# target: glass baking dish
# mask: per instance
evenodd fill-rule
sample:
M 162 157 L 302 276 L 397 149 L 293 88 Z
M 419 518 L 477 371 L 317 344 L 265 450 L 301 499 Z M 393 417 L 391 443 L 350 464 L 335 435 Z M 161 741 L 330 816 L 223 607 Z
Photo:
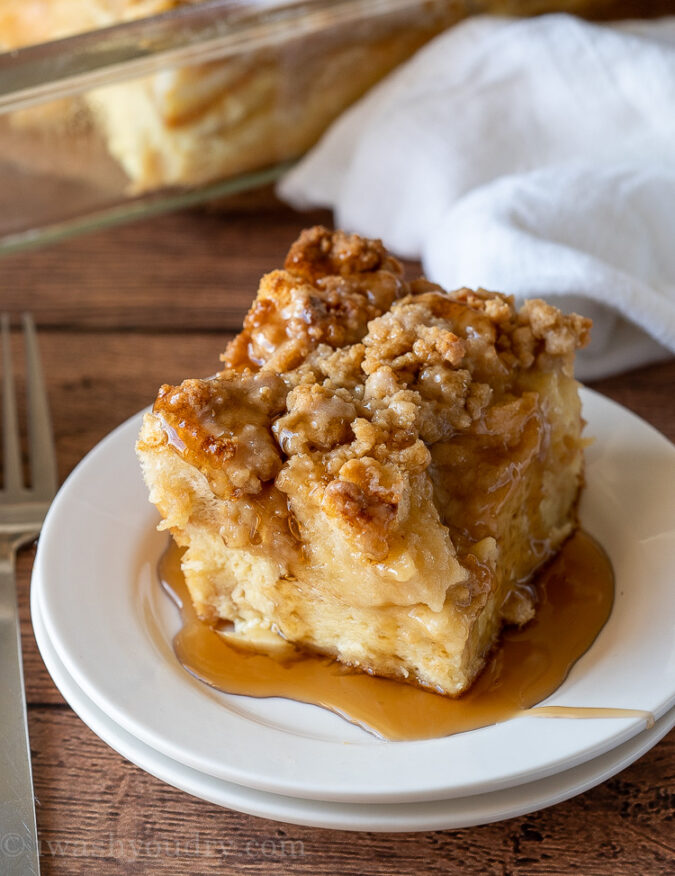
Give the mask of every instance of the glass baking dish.
M 463 0 L 226 0 L 177 4 L 171 0 L 25 0 L 21 3 L 0 0 L 0 43 L 12 48 L 0 56 L 0 252 L 6 252 L 131 218 L 198 203 L 272 181 L 319 137 L 328 124 L 354 99 L 436 33 L 469 11 Z M 91 26 L 82 8 L 106 12 L 97 17 L 109 26 L 36 44 L 34 38 Z M 150 8 L 168 10 L 149 17 L 109 25 L 112 16 L 135 15 Z
M 316 141 L 328 124 L 349 104 L 434 35 L 469 14 L 482 11 L 529 13 L 561 8 L 603 15 L 614 6 L 610 0 L 19 0 L 17 0 L 0 0 L 0 97 L 0 254 L 109 224 L 198 203 L 271 182 Z M 641 11 L 648 11 L 652 0 L 638 0 Z

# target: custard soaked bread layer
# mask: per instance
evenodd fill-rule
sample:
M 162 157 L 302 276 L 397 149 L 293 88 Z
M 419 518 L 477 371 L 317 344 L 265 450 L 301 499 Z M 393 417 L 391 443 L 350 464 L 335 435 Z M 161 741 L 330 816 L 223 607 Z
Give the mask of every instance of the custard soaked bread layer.
M 222 355 L 224 368 L 215 378 L 162 387 L 143 425 L 137 448 L 153 501 L 184 554 L 183 569 L 198 615 L 212 623 L 233 622 L 236 633 L 255 642 L 278 635 L 372 673 L 399 678 L 455 696 L 468 688 L 481 669 L 504 623 L 525 623 L 536 609 L 527 580 L 559 547 L 576 525 L 576 506 L 583 477 L 582 418 L 573 367 L 574 350 L 588 342 L 590 321 L 534 299 L 517 310 L 511 297 L 481 290 L 448 292 L 423 279 L 405 282 L 400 264 L 378 242 L 314 227 L 293 244 L 284 267 L 265 276 L 240 333 Z

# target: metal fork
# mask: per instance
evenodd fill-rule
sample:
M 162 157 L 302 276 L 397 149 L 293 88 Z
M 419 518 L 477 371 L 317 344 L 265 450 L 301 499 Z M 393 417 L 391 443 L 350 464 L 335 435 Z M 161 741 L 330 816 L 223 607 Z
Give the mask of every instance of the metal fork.
M 4 442 L 3 487 L 0 493 L 0 872 L 5 876 L 22 876 L 39 873 L 39 860 L 21 652 L 20 632 L 15 583 L 15 555 L 19 548 L 37 537 L 57 486 L 56 460 L 48 407 L 34 325 L 28 313 L 23 316 L 26 358 L 28 425 L 30 452 L 31 488 L 26 488 L 22 475 L 19 429 L 11 357 L 9 315 L 3 314 L 0 321 L 2 344 L 3 438 Z

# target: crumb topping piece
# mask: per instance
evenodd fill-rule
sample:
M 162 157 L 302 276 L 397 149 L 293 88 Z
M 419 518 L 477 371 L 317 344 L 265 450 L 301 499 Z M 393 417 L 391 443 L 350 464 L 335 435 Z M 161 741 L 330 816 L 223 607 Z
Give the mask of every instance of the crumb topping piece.
M 405 290 L 400 263 L 388 254 L 381 243 L 317 227 L 304 231 L 291 248 L 283 270 L 273 271 L 262 278 L 257 298 L 245 319 L 242 332 L 229 345 L 222 358 L 226 367 L 255 370 L 262 367 L 281 372 L 296 368 L 320 343 L 336 348 L 357 342 L 366 334 L 368 321 L 386 311 Z

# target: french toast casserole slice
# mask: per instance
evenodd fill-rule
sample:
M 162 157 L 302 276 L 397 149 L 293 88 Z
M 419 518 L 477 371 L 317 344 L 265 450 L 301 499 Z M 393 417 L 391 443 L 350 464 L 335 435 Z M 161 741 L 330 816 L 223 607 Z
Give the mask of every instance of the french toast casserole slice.
M 511 297 L 478 289 L 447 292 L 425 279 L 406 282 L 401 265 L 376 241 L 318 227 L 305 231 L 289 251 L 284 268 L 264 276 L 240 334 L 226 347 L 220 374 L 161 388 L 151 413 L 145 415 L 137 449 L 152 501 L 183 552 L 183 572 L 198 614 L 209 623 L 232 621 L 236 635 L 254 641 L 271 633 L 369 672 L 411 682 L 453 696 L 468 690 L 506 623 L 526 623 L 536 610 L 531 589 L 524 585 L 573 531 L 583 474 L 582 417 L 573 364 L 575 349 L 587 343 L 591 322 L 534 299 L 517 310 Z

